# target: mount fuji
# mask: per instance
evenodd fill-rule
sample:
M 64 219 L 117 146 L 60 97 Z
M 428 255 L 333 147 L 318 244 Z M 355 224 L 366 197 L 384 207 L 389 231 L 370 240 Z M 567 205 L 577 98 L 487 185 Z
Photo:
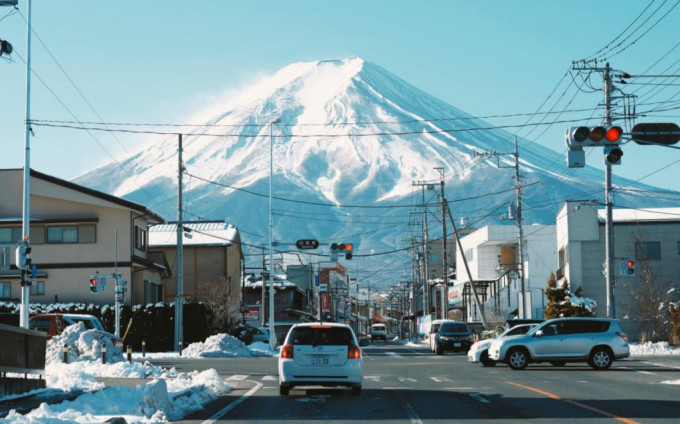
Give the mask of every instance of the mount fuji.
M 410 258 L 403 254 L 386 255 L 408 245 L 413 224 L 421 221 L 413 212 L 422 213 L 423 197 L 433 220 L 438 200 L 434 191 L 421 191 L 424 182 L 434 184 L 438 193 L 442 176 L 453 217 L 466 219 L 469 226 L 478 227 L 494 222 L 515 198 L 514 179 L 514 139 L 510 133 L 474 117 L 414 87 L 379 66 L 357 58 L 289 64 L 265 80 L 241 92 L 221 108 L 222 112 L 203 122 L 182 128 L 183 140 L 185 219 L 223 219 L 237 226 L 247 247 L 268 243 L 270 142 L 273 154 L 274 238 L 282 251 L 299 239 L 318 239 L 323 246 L 335 241 L 352 241 L 356 247 L 354 264 L 365 279 L 387 270 L 393 282 L 411 279 Z M 75 179 L 77 183 L 146 205 L 170 220 L 176 219 L 177 199 L 178 149 L 177 136 L 167 136 L 122 161 L 112 162 Z M 574 170 L 567 168 L 565 155 L 524 139 L 518 139 L 525 224 L 554 223 L 556 213 L 565 200 L 602 200 L 604 173 L 592 167 Z M 627 188 L 616 192 L 616 204 L 628 207 L 664 206 L 663 200 L 651 201 L 636 194 L 656 188 L 617 178 L 614 185 Z M 260 249 L 246 248 L 248 254 L 256 255 Z M 490 156 L 479 152 L 506 153 Z M 317 254 L 328 255 L 326 246 Z

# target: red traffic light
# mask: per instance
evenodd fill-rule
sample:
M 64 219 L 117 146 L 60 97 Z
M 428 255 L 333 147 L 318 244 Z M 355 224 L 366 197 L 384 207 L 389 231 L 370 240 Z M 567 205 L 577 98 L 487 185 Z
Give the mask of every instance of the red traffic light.
M 623 131 L 621 127 L 617 126 L 613 126 L 608 129 L 605 136 L 608 142 L 617 142 L 620 138 L 622 134 Z
M 346 251 L 350 251 L 353 250 L 353 244 L 351 243 L 345 243 L 345 249 Z
M 92 286 L 96 286 L 97 284 L 98 283 L 96 278 L 92 278 L 88 281 L 90 281 L 90 285 Z
M 629 268 L 633 268 L 634 266 L 634 261 L 630 260 L 628 260 L 627 263 L 627 267 Z

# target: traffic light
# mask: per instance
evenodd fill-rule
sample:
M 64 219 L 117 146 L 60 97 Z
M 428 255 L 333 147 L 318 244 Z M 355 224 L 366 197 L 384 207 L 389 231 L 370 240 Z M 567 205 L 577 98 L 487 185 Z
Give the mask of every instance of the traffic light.
M 646 145 L 654 144 L 667 145 L 673 145 L 680 141 L 680 127 L 674 123 L 639 123 L 634 126 L 631 133 L 632 138 L 637 144 Z
M 629 259 L 626 263 L 626 274 L 629 276 L 633 276 L 635 273 L 635 267 L 634 269 L 635 264 L 634 261 Z
M 331 243 L 331 260 L 333 261 L 337 260 L 338 252 L 346 254 L 344 259 L 351 260 L 353 256 L 353 243 Z
M 623 150 L 617 145 L 612 146 L 605 146 L 604 151 L 604 159 L 605 165 L 621 165 L 621 158 L 623 155 Z
M 98 280 L 97 276 L 92 276 L 91 274 L 89 281 L 90 285 L 90 289 L 91 293 L 97 293 L 98 291 Z
M 18 245 L 16 251 L 15 264 L 18 269 L 29 269 L 32 264 L 32 260 L 30 255 L 32 247 L 25 241 Z
M 597 146 L 602 146 L 606 144 L 620 144 L 623 131 L 621 127 L 617 126 L 606 128 L 603 126 L 597 126 L 592 128 L 584 126 L 578 127 L 569 127 L 565 135 L 565 139 L 567 146 L 572 147 Z

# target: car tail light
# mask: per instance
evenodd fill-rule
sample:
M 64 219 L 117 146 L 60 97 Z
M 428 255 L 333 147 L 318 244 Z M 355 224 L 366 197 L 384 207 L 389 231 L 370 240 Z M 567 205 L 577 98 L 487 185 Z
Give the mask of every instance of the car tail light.
M 294 352 L 293 345 L 291 344 L 286 344 L 281 348 L 281 352 L 280 354 L 281 358 L 292 359 L 294 356 Z
M 617 336 L 618 334 L 623 340 L 623 341 L 627 343 L 628 342 L 627 335 L 623 332 L 617 332 Z
M 355 345 L 350 345 L 348 349 L 348 359 L 361 359 L 361 352 L 360 348 Z

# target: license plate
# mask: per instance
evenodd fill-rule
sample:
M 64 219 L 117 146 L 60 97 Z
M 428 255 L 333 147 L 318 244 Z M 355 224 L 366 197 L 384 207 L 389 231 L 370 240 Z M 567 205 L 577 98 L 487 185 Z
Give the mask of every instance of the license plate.
M 461 343 L 454 343 L 454 347 L 461 347 Z
M 312 364 L 315 365 L 328 365 L 329 363 L 329 357 L 325 355 L 313 355 L 312 358 Z

